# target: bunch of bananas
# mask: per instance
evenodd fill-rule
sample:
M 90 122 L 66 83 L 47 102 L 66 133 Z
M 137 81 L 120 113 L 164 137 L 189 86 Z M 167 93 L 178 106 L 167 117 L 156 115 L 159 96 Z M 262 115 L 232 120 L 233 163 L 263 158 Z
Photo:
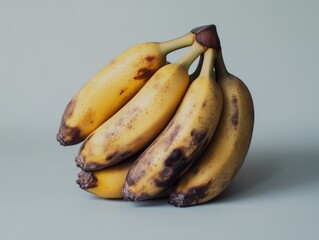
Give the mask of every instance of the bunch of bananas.
M 241 80 L 228 72 L 224 63 L 219 39 L 215 25 L 208 25 L 194 29 L 184 36 L 164 42 L 151 42 L 139 44 L 128 49 L 108 63 L 89 81 L 84 85 L 68 104 L 62 117 L 57 139 L 64 146 L 83 142 L 75 159 L 77 166 L 82 169 L 78 176 L 77 182 L 81 188 L 102 198 L 121 198 L 132 201 L 139 201 L 162 197 L 169 197 L 169 204 L 180 207 L 195 205 L 207 202 L 221 193 L 234 177 L 242 165 L 248 151 L 252 135 L 254 122 L 254 110 L 253 103 L 249 90 Z M 165 61 L 168 53 L 184 47 L 190 47 L 185 55 L 172 64 Z M 200 58 L 197 69 L 189 76 L 189 68 L 198 57 Z

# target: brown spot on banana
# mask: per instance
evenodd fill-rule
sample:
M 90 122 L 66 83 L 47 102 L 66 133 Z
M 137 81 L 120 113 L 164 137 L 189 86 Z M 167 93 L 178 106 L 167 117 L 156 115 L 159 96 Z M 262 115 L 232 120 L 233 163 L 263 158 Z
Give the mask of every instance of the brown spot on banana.
M 153 69 L 148 68 L 144 67 L 142 68 L 140 68 L 137 72 L 136 76 L 133 78 L 136 80 L 147 80 L 151 78 L 151 77 L 155 72 L 155 70 Z
M 77 144 L 81 142 L 82 141 L 80 128 L 76 127 L 70 127 L 65 124 L 65 122 L 63 122 L 60 127 L 59 133 L 56 136 L 57 141 L 63 146 L 65 146 Z M 72 136 L 72 138 L 68 137 L 71 136 Z
M 185 150 L 182 148 L 176 148 L 171 152 L 165 160 L 162 168 L 158 175 L 158 177 L 154 179 L 155 184 L 160 188 L 164 190 L 168 188 L 178 179 L 180 175 L 184 173 L 186 168 L 189 166 L 191 161 L 193 161 L 193 156 L 185 156 Z
M 154 56 L 148 56 L 145 58 L 147 62 L 153 62 L 151 61 L 155 60 L 156 57 Z
M 134 172 L 136 173 L 132 175 L 128 175 L 126 178 L 126 183 L 128 186 L 132 186 L 136 184 L 136 182 L 144 176 L 145 176 L 146 173 L 145 170 L 138 170 Z
M 198 130 L 194 128 L 194 129 L 191 130 L 191 136 L 193 140 L 194 144 L 201 144 L 201 143 L 207 136 L 207 132 L 205 131 L 198 131 Z
M 92 108 L 89 108 L 85 113 L 83 119 L 83 125 L 86 126 L 92 125 L 94 122 L 95 116 L 96 114 Z
M 231 120 L 232 126 L 233 126 L 237 129 L 239 117 L 238 100 L 236 96 L 234 94 L 231 99 L 232 109 L 233 109 L 232 112 Z
M 168 139 L 167 145 L 169 146 L 173 142 L 177 135 L 181 127 L 182 126 L 179 125 L 175 126 L 175 127 L 171 133 Z M 173 121 L 171 121 L 172 123 L 170 124 L 174 124 Z

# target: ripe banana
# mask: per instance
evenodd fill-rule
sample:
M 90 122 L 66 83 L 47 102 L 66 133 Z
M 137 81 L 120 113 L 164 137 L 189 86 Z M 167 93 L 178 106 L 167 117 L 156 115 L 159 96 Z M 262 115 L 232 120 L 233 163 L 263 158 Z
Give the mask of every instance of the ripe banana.
M 238 78 L 231 74 L 226 70 L 221 51 L 220 51 L 217 58 L 215 66 L 217 81 L 222 90 L 224 101 L 224 105 L 221 119 L 214 136 L 208 147 L 203 154 L 178 182 L 171 192 L 169 203 L 179 207 L 183 207 L 203 203 L 212 199 L 222 192 L 225 188 L 235 176 L 244 162 L 252 137 L 254 121 L 254 109 L 252 97 L 246 85 Z
M 88 172 L 82 171 L 78 174 L 78 178 L 76 182 L 81 188 L 101 198 L 122 198 L 122 190 L 126 176 L 129 170 L 135 159 L 134 158 L 118 164 L 114 166 L 100 170 L 92 172 Z
M 67 105 L 62 117 L 59 131 L 56 137 L 62 146 L 73 145 L 81 142 L 99 126 L 113 115 L 133 97 L 145 84 L 154 73 L 160 68 L 166 64 L 166 55 L 174 50 L 191 45 L 194 39 L 194 34 L 190 33 L 178 38 L 164 42 L 149 42 L 136 45 L 130 48 L 122 53 L 107 64 L 83 86 Z
M 168 125 L 164 130 L 156 139 L 141 155 L 133 165 L 128 174 L 123 189 L 124 200 L 139 201 L 154 198 L 173 185 L 176 181 L 191 165 L 198 157 L 206 147 L 211 139 L 217 126 L 221 114 L 223 97 L 220 89 L 212 75 L 212 70 L 216 55 L 216 51 L 212 49 L 208 49 L 204 55 L 204 60 L 202 69 L 198 78 L 192 82 L 183 99 L 176 113 Z
M 189 85 L 188 69 L 192 62 L 207 49 L 195 41 L 190 49 L 180 60 L 173 64 L 166 65 L 158 70 L 137 94 L 122 108 L 114 115 L 91 134 L 82 145 L 76 158 L 77 166 L 86 171 L 98 170 L 115 164 L 126 159 L 142 150 L 160 133 L 170 120 L 181 101 Z

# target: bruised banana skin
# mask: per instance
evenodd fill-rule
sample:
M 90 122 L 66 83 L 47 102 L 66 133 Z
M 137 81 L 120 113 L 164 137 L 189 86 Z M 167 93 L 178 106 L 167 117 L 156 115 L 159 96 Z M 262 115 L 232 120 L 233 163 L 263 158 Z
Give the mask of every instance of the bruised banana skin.
M 180 176 L 186 171 L 202 152 L 208 144 L 212 137 L 216 128 L 221 114 L 223 97 L 220 89 L 212 75 L 212 67 L 217 54 L 213 49 L 209 49 L 205 53 L 204 61 L 202 70 L 198 78 L 192 82 L 179 108 L 169 124 L 150 146 L 143 152 L 133 165 L 128 174 L 124 186 L 123 191 L 124 199 L 132 201 L 140 201 L 153 198 L 173 185 Z
M 249 148 L 252 136 L 254 123 L 254 109 L 252 97 L 247 87 L 240 79 L 233 75 L 228 73 L 224 64 L 221 51 L 217 58 L 215 67 L 216 69 L 217 81 L 222 90 L 224 98 L 224 105 L 221 119 L 214 136 L 207 148 L 199 159 L 186 173 L 177 183 L 170 194 L 170 198 L 169 203 L 178 207 L 184 207 L 204 203 L 209 201 L 214 198 L 222 192 L 235 176 L 243 164 Z
M 96 170 L 111 166 L 128 158 L 134 155 L 142 150 L 160 133 L 170 120 L 181 101 L 189 85 L 188 68 L 198 55 L 202 53 L 206 48 L 196 42 L 194 42 L 190 50 L 176 63 L 166 65 L 157 71 L 139 92 L 122 108 L 113 116 L 92 133 L 85 141 L 82 145 L 76 158 L 77 166 L 86 171 Z
M 64 146 L 77 144 L 81 142 L 98 127 L 104 122 L 112 116 L 134 96 L 145 84 L 156 71 L 166 64 L 166 55 L 173 50 L 191 45 L 195 36 L 192 32 L 179 38 L 164 42 L 151 42 L 138 44 L 128 49 L 116 57 L 107 64 L 84 85 L 71 100 L 63 113 L 58 133 L 56 137 L 60 144 Z

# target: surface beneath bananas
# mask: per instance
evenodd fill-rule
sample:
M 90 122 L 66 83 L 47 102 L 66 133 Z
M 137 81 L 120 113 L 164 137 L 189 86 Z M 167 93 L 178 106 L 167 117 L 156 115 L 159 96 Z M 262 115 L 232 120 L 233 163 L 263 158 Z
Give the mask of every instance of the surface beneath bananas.
M 0 236 L 11 236 L 6 239 L 20 239 L 22 233 L 26 236 L 38 236 L 44 239 L 53 240 L 62 235 L 70 238 L 87 239 L 105 235 L 105 231 L 101 232 L 96 229 L 107 229 L 107 235 L 116 239 L 129 239 L 133 236 L 143 233 L 143 238 L 148 238 L 156 240 L 167 239 L 173 236 L 179 237 L 182 232 L 191 238 L 200 238 L 204 239 L 214 231 L 215 236 L 223 236 L 223 239 L 235 239 L 239 236 L 250 236 L 256 239 L 268 240 L 270 236 L 285 239 L 292 230 L 296 237 L 291 239 L 301 239 L 304 235 L 309 239 L 317 233 L 317 223 L 319 211 L 316 203 L 319 196 L 318 153 L 315 146 L 301 149 L 296 146 L 294 148 L 264 143 L 261 147 L 254 143 L 239 174 L 221 196 L 210 203 L 196 207 L 180 209 L 167 205 L 167 199 L 154 200 L 142 203 L 126 202 L 119 200 L 104 200 L 87 193 L 75 186 L 74 178 L 78 172 L 72 161 L 66 161 L 74 156 L 75 147 L 68 148 L 64 151 L 44 134 L 39 132 L 35 135 L 44 141 L 39 142 L 36 138 L 24 143 L 16 143 L 17 136 L 12 134 L 4 140 L 0 140 L 3 148 L 2 157 L 7 160 L 2 165 L 3 170 L 0 177 L 4 185 L 1 192 L 0 221 L 2 228 Z M 295 230 L 290 228 L 302 227 L 307 230 Z M 12 226 L 16 227 L 20 231 L 13 231 Z M 229 226 L 236 230 L 230 232 Z M 59 159 L 65 160 L 56 164 Z M 18 147 L 19 152 L 15 151 Z M 254 227 L 253 231 L 250 226 Z

